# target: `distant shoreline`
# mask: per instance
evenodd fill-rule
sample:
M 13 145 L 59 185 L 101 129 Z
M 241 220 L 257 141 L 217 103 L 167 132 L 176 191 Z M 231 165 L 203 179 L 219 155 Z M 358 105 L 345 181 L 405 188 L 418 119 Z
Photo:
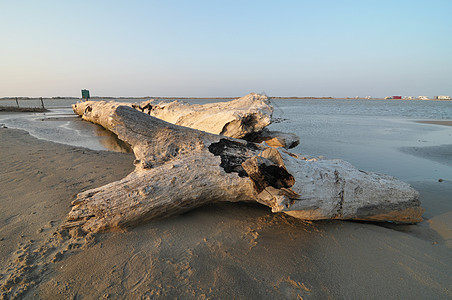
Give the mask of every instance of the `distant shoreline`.
M 18 107 L 4 106 L 0 106 L 0 112 L 47 112 L 48 110 L 44 108 L 32 107 Z
M 307 96 L 269 96 L 270 99 L 295 100 L 376 100 L 399 101 L 449 101 L 451 100 L 428 99 L 387 99 L 383 98 L 351 97 L 337 97 L 325 96 L 321 97 Z M 164 97 L 154 96 L 134 97 L 130 97 L 94 96 L 89 99 L 94 100 L 133 100 L 158 99 L 169 100 L 173 99 L 188 100 L 208 100 L 212 99 L 221 100 L 231 100 L 240 98 L 240 96 L 234 97 Z M 58 100 L 65 100 L 69 99 L 78 100 L 82 100 L 82 98 L 76 97 L 1 97 L 0 101 L 28 100 L 37 100 L 42 99 L 47 101 Z
M 422 120 L 420 121 L 416 121 L 417 123 L 428 124 L 439 125 L 448 126 L 452 126 L 452 121 L 448 120 L 434 120 L 428 121 Z

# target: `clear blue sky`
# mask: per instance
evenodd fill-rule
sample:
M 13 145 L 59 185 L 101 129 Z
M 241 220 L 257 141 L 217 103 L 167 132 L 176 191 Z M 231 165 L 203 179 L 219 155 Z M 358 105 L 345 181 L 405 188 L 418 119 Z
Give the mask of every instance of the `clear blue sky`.
M 252 92 L 265 92 L 271 96 L 331 96 L 452 95 L 452 0 L 400 1 L 396 0 L 348 1 L 232 1 L 111 1 L 82 0 L 72 1 L 45 1 L 0 0 L 0 96 L 80 96 L 80 88 L 90 89 L 92 95 L 107 96 L 240 96 Z

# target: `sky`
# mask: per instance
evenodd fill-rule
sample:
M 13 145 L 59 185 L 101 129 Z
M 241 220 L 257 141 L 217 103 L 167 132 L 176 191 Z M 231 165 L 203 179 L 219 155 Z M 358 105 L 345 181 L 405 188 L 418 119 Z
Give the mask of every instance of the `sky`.
M 242 96 L 251 92 L 265 93 L 270 96 L 322 96 L 345 97 L 366 96 L 381 97 L 393 95 L 414 96 L 452 95 L 452 0 L 418 0 L 298 1 L 252 1 L 242 0 L 170 1 L 126 1 L 104 0 L 50 1 L 0 0 L 0 97 L 26 96 L 30 97 L 69 96 L 80 97 L 80 89 L 89 89 L 92 96 L 123 96 L 213 97 Z

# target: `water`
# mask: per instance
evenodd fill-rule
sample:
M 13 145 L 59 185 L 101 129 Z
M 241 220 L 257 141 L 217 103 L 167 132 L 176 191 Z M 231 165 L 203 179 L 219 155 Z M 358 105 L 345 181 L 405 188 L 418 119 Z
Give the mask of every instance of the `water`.
M 414 147 L 425 147 L 445 145 L 452 145 L 452 126 L 446 126 L 415 123 L 419 120 L 452 120 L 452 101 L 405 101 L 383 100 L 324 100 L 276 99 L 272 101 L 275 108 L 274 117 L 283 119 L 284 121 L 270 125 L 270 129 L 295 133 L 300 136 L 301 144 L 292 151 L 311 156 L 323 156 L 327 158 L 340 158 L 348 161 L 361 169 L 389 174 L 407 181 L 429 180 L 436 181 L 440 178 L 452 181 L 452 165 L 424 157 L 409 155 L 402 149 L 410 149 Z M 74 115 L 69 107 L 76 99 L 60 99 L 53 102 L 53 108 L 47 113 L 12 114 L 8 113 L 0 114 L 0 123 L 9 127 L 24 129 L 36 137 L 53 141 L 100 150 L 128 151 L 117 139 L 99 126 L 83 121 Z M 186 101 L 200 104 L 224 101 L 213 99 L 198 99 Z M 140 100 L 134 99 L 120 99 L 119 101 L 135 102 Z M 51 106 L 45 102 L 46 108 Z
M 423 158 L 405 154 L 400 148 L 436 146 L 447 144 L 452 144 L 452 127 L 417 123 L 414 121 L 421 120 L 452 120 L 452 101 L 409 101 L 365 100 L 283 100 L 275 102 L 275 117 L 284 118 L 285 122 L 270 125 L 270 129 L 294 132 L 300 136 L 301 144 L 293 151 L 301 154 L 331 158 L 340 158 L 348 161 L 360 168 L 377 172 L 385 173 L 410 181 L 427 179 L 432 180 L 444 177 L 452 179 L 451 167 Z
M 114 134 L 104 129 L 100 126 L 88 122 L 82 121 L 80 117 L 76 116 L 71 108 L 52 108 L 49 112 L 41 113 L 0 113 L 0 123 L 10 128 L 22 129 L 27 131 L 33 136 L 38 138 L 60 143 L 87 148 L 95 150 L 110 150 L 120 152 L 131 152 L 130 148 L 123 142 L 118 139 Z
M 388 118 L 421 119 L 448 120 L 452 120 L 452 101 L 421 101 L 415 100 L 411 101 L 401 100 L 352 100 L 338 99 L 316 100 L 278 100 L 271 100 L 275 103 L 276 111 L 280 108 L 285 112 L 295 112 L 302 115 L 349 116 L 381 117 Z

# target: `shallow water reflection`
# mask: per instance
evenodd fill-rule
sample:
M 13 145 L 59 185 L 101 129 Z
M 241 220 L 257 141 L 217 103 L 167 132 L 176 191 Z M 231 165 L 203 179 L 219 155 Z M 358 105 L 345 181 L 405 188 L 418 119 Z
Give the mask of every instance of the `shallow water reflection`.
M 107 130 L 100 126 L 92 124 L 96 127 L 94 133 L 99 137 L 99 141 L 106 149 L 118 152 L 127 153 L 132 153 L 133 151 L 130 145 L 127 143 L 119 139 L 117 135 Z
M 0 124 L 4 124 L 6 127 L 20 129 L 28 131 L 32 136 L 50 141 L 97 150 L 109 150 L 119 152 L 128 153 L 132 152 L 130 145 L 118 139 L 116 135 L 95 124 L 84 121 L 79 117 L 74 114 L 70 108 L 65 108 L 61 109 L 52 109 L 48 112 L 44 113 L 4 113 L 0 114 Z

